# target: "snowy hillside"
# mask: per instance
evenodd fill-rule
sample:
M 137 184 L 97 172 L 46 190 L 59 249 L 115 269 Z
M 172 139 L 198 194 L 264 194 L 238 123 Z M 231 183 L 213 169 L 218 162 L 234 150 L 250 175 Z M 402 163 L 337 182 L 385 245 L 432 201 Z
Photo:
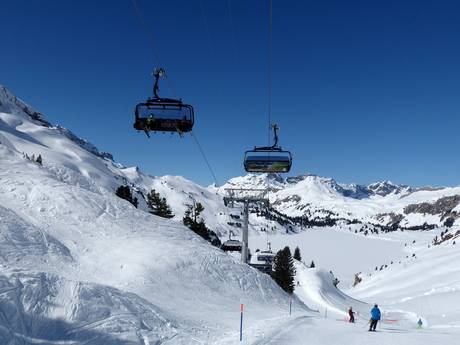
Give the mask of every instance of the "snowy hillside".
M 222 199 L 226 188 L 265 188 L 268 182 L 271 191 L 269 195 L 274 210 L 290 218 L 283 221 L 269 220 L 251 213 L 250 225 L 251 231 L 258 232 L 262 229 L 267 229 L 272 232 L 285 232 L 287 226 L 295 231 L 303 225 L 316 226 L 346 225 L 352 222 L 362 224 L 355 228 L 364 231 L 364 225 L 381 230 L 391 230 L 399 228 L 416 229 L 427 229 L 447 224 L 459 224 L 459 211 L 454 209 L 460 205 L 460 197 L 443 203 L 442 198 L 460 195 L 460 187 L 450 188 L 425 188 L 419 189 L 398 185 L 385 181 L 366 186 L 353 184 L 341 184 L 332 179 L 309 174 L 295 177 L 282 178 L 278 175 L 248 175 L 231 179 L 224 185 L 218 188 L 212 186 L 205 188 L 179 176 L 167 176 L 157 177 L 146 174 L 136 167 L 126 167 L 114 161 L 111 153 L 102 153 L 90 143 L 80 138 L 67 129 L 52 125 L 44 119 L 43 115 L 14 96 L 5 88 L 0 86 L 0 142 L 11 149 L 31 156 L 40 154 L 43 158 L 45 167 L 62 181 L 94 191 L 101 187 L 115 191 L 118 186 L 126 184 L 131 186 L 140 202 L 140 208 L 145 210 L 144 196 L 153 188 L 167 199 L 172 208 L 176 220 L 181 220 L 187 205 L 195 200 L 201 202 L 205 208 L 203 216 L 210 228 L 223 237 L 231 231 L 237 235 L 241 231 L 234 217 L 240 215 L 241 210 L 233 210 L 225 207 Z M 439 205 L 430 206 L 440 200 Z M 421 203 L 425 207 L 418 207 Z
M 457 244 L 460 233 L 458 229 L 454 231 L 444 230 L 442 237 L 438 231 L 424 234 L 424 236 L 412 236 L 413 240 L 407 246 L 407 255 L 392 263 L 386 262 L 387 266 L 382 270 L 374 271 L 363 275 L 363 281 L 354 288 L 349 290 L 354 296 L 368 300 L 378 300 L 390 307 L 397 305 L 400 309 L 412 310 L 422 317 L 429 326 L 435 328 L 460 328 L 460 310 L 458 306 L 460 299 L 460 252 Z M 438 244 L 433 244 L 436 237 Z M 398 235 L 393 233 L 393 237 Z
M 229 227 L 226 223 L 230 218 L 221 197 L 210 191 L 180 176 L 168 176 L 156 177 L 143 173 L 138 167 L 125 167 L 121 164 L 114 161 L 112 155 L 108 153 L 102 153 L 93 145 L 77 136 L 69 130 L 58 126 L 52 126 L 41 114 L 9 92 L 5 87 L 0 86 L 0 143 L 14 151 L 36 157 L 40 154 L 43 158 L 43 166 L 57 179 L 68 184 L 81 187 L 96 193 L 102 188 L 114 191 L 121 185 L 130 185 L 134 192 L 139 192 L 135 195 L 140 201 L 140 209 L 146 209 L 144 197 L 153 187 L 167 199 L 172 208 L 176 220 L 182 220 L 187 204 L 191 204 L 195 200 L 201 202 L 205 208 L 203 215 L 211 228 L 220 233 L 227 233 Z M 224 218 L 216 220 L 216 216 L 221 213 Z
M 134 169 L 126 169 L 94 150 L 92 146 L 47 123 L 40 117 L 34 118 L 23 109 L 23 103 L 3 89 L 0 112 L 0 308 L 0 343 L 95 344 L 190 344 L 192 339 L 211 339 L 233 329 L 239 317 L 239 304 L 244 303 L 247 309 L 246 318 L 255 325 L 262 318 L 277 317 L 287 309 L 288 298 L 269 277 L 239 262 L 205 242 L 175 220 L 167 221 L 135 208 L 129 203 L 115 196 L 114 187 L 124 180 L 134 183 L 156 183 L 166 189 L 175 181 L 188 182 L 179 178 L 155 180 Z M 43 156 L 43 166 L 24 157 L 23 153 Z M 296 302 L 296 310 L 306 312 L 306 307 Z
M 14 96 L 5 87 L 0 87 L 0 344 L 201 344 L 238 344 L 239 305 L 245 303 L 245 344 L 337 344 L 337 338 L 354 345 L 372 342 L 372 335 L 364 334 L 369 306 L 376 301 L 382 304 L 387 323 L 382 326 L 382 344 L 456 344 L 460 319 L 458 285 L 460 278 L 458 248 L 460 204 L 460 187 L 418 189 L 385 181 L 369 185 L 341 184 L 332 179 L 311 175 L 283 178 L 276 175 L 248 175 L 232 179 L 220 187 L 202 187 L 180 176 L 151 176 L 134 167 L 126 167 L 67 129 L 50 124 L 43 115 Z M 298 262 L 293 314 L 289 316 L 289 298 L 266 276 L 212 246 L 181 225 L 186 205 L 196 200 L 204 204 L 204 217 L 209 227 L 225 238 L 231 229 L 236 235 L 240 232 L 241 209 L 227 209 L 222 200 L 226 188 L 266 188 L 268 179 L 272 212 L 265 214 L 253 208 L 249 221 L 251 250 L 264 249 L 268 240 L 275 251 L 286 246 L 299 246 L 307 263 L 314 259 L 320 269 L 310 269 Z M 167 220 L 148 214 L 143 196 L 154 187 L 171 205 L 175 218 Z M 119 185 L 129 185 L 140 200 L 139 210 L 114 195 Z M 351 305 L 361 314 L 356 325 L 344 324 L 344 312 Z M 413 323 L 423 317 L 425 337 L 421 340 Z M 331 268 L 342 282 L 337 290 L 329 279 Z M 350 288 L 353 275 L 359 271 L 363 281 L 354 288 Z M 43 157 L 42 165 L 31 160 L 32 155 Z M 402 229 L 427 229 L 427 231 L 399 231 Z M 383 230 L 398 230 L 382 235 Z M 369 236 L 359 234 L 366 229 Z

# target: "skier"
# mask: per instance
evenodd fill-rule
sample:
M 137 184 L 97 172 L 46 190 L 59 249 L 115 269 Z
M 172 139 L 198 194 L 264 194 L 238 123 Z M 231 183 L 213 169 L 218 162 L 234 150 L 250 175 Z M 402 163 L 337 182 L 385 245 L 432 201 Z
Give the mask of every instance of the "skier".
M 417 323 L 417 328 L 420 329 L 422 328 L 423 323 L 421 319 L 420 317 Z
M 349 317 L 349 321 L 350 323 L 354 323 L 355 321 L 354 315 L 355 313 L 352 309 L 352 307 L 350 307 L 348 311 Z
M 375 304 L 371 311 L 371 315 L 369 331 L 376 331 L 376 328 L 377 324 L 381 317 L 381 312 L 377 304 Z

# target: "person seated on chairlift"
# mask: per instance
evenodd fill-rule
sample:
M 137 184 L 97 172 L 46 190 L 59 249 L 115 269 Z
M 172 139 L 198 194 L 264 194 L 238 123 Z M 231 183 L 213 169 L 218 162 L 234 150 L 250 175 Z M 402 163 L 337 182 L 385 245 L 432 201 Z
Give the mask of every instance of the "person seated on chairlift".
M 148 118 L 146 120 L 146 127 L 151 128 L 155 121 L 154 115 L 153 117 L 153 114 L 150 114 Z

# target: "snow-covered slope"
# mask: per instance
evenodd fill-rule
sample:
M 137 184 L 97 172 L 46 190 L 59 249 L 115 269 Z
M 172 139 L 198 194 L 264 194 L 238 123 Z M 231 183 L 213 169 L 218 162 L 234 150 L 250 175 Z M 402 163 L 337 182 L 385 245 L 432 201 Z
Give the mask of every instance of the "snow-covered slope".
M 155 177 L 144 173 L 137 167 L 125 167 L 121 164 L 114 162 L 111 154 L 101 152 L 90 143 L 78 137 L 69 130 L 58 126 L 53 126 L 44 119 L 43 115 L 11 94 L 6 88 L 0 86 L 0 142 L 11 149 L 29 155 L 41 155 L 45 166 L 61 181 L 95 191 L 101 187 L 114 190 L 119 186 L 125 184 L 130 185 L 137 194 L 142 209 L 146 208 L 143 198 L 153 187 L 167 199 L 178 221 L 182 218 L 187 205 L 195 200 L 201 202 L 205 208 L 203 216 L 210 228 L 223 237 L 231 230 L 237 235 L 240 229 L 231 215 L 238 215 L 240 210 L 231 210 L 224 206 L 222 198 L 226 188 L 265 188 L 268 182 L 271 191 L 269 195 L 274 209 L 291 218 L 281 225 L 252 214 L 250 220 L 251 231 L 259 232 L 261 228 L 284 232 L 288 223 L 294 230 L 302 225 L 326 226 L 354 222 L 368 225 L 377 224 L 380 230 L 389 230 L 402 227 L 406 228 L 423 229 L 442 225 L 449 221 L 458 225 L 460 212 L 454 209 L 460 205 L 460 196 L 455 204 L 445 203 L 443 207 L 428 207 L 420 208 L 416 205 L 424 203 L 432 204 L 445 197 L 460 195 L 460 187 L 450 188 L 429 188 L 419 189 L 398 185 L 385 181 L 366 186 L 353 184 L 341 184 L 332 179 L 309 174 L 293 177 L 283 178 L 278 175 L 249 175 L 233 178 L 219 188 L 212 186 L 205 188 L 179 176 Z M 359 225 L 358 229 L 364 231 L 364 227 Z
M 142 173 L 137 169 L 127 169 L 102 154 L 98 154 L 91 145 L 48 123 L 39 116 L 32 117 L 24 109 L 23 103 L 2 88 L 0 114 L 0 343 L 24 344 L 35 343 L 58 344 L 190 344 L 194 340 L 209 341 L 233 328 L 239 317 L 239 303 L 246 304 L 246 319 L 256 325 L 259 320 L 277 316 L 288 307 L 288 298 L 270 278 L 216 249 L 174 220 L 165 220 L 152 215 L 115 196 L 114 188 L 124 182 L 135 186 L 156 186 L 166 191 L 170 187 L 185 188 L 214 202 L 211 193 L 181 178 L 168 177 L 156 179 Z M 29 155 L 43 156 L 43 166 L 28 159 L 22 153 Z M 307 310 L 303 304 L 296 302 L 298 310 Z
M 114 161 L 112 155 L 108 153 L 102 153 L 89 142 L 80 138 L 69 130 L 58 126 L 52 126 L 41 114 L 9 92 L 5 87 L 0 86 L 0 143 L 16 152 L 22 153 L 30 157 L 41 155 L 43 160 L 43 166 L 57 179 L 68 184 L 81 187 L 91 191 L 96 192 L 102 188 L 114 191 L 121 185 L 130 185 L 140 201 L 140 209 L 146 209 L 146 205 L 143 197 L 153 188 L 169 201 L 176 220 L 181 220 L 187 204 L 191 204 L 195 200 L 201 202 L 205 208 L 203 215 L 210 227 L 217 232 L 227 233 L 229 227 L 226 223 L 230 219 L 222 198 L 210 190 L 179 176 L 168 176 L 156 177 L 143 173 L 138 167 L 125 167 L 121 164 Z M 224 218 L 216 220 L 220 212 Z
M 364 302 L 349 296 L 333 285 L 333 277 L 330 273 L 323 269 L 309 268 L 304 264 L 297 262 L 296 267 L 297 273 L 296 278 L 299 283 L 295 292 L 300 299 L 314 308 L 316 307 L 324 316 L 338 318 L 348 322 L 349 318 L 347 310 L 351 307 L 355 313 L 355 320 L 359 322 L 367 322 L 369 318 L 369 312 L 374 304 Z M 382 318 L 381 322 L 386 326 L 397 327 L 401 329 L 416 329 L 419 316 L 416 313 L 399 309 L 394 310 L 385 305 L 380 305 L 382 313 Z
M 0 86 L 0 343 L 93 344 L 183 344 L 200 343 L 231 344 L 236 342 L 240 302 L 246 305 L 245 319 L 250 325 L 248 342 L 280 344 L 291 337 L 284 332 L 294 326 L 306 330 L 319 329 L 317 342 L 309 336 L 312 344 L 322 343 L 322 335 L 337 334 L 343 337 L 345 328 L 300 317 L 290 327 L 279 328 L 287 321 L 288 298 L 270 279 L 209 245 L 180 224 L 187 204 L 195 200 L 205 204 L 204 218 L 209 227 L 224 236 L 231 229 L 237 234 L 240 210 L 225 208 L 222 199 L 226 187 L 264 188 L 267 182 L 266 175 L 248 175 L 230 180 L 225 186 L 204 188 L 179 176 L 152 177 L 136 167 L 127 168 L 68 130 L 48 123 L 40 113 Z M 266 238 L 261 229 L 279 233 L 272 240 L 274 249 L 280 249 L 287 243 L 300 246 L 305 257 L 334 270 L 335 261 L 345 266 L 346 253 L 352 252 L 356 264 L 340 271 L 346 276 L 345 282 L 358 270 L 362 271 L 363 282 L 345 294 L 331 287 L 327 271 L 298 267 L 300 286 L 298 297 L 320 310 L 326 307 L 341 319 L 348 303 L 364 314 L 370 302 L 380 301 L 387 310 L 408 310 L 400 314 L 413 325 L 414 315 L 423 317 L 428 326 L 458 328 L 458 258 L 454 236 L 458 236 L 460 205 L 460 187 L 415 189 L 386 181 L 367 186 L 339 184 L 332 179 L 309 175 L 286 178 L 274 175 L 270 179 L 270 200 L 281 221 L 269 220 L 255 213 L 250 216 L 251 248 L 264 249 Z M 176 215 L 172 220 L 164 220 L 148 214 L 142 197 L 153 187 L 165 197 Z M 447 220 L 451 226 L 423 232 L 394 232 L 380 236 L 354 234 L 373 224 L 389 228 L 442 226 Z M 128 184 L 140 200 L 139 209 L 113 195 L 116 187 Z M 294 300 L 294 313 L 315 316 L 302 303 Z M 372 267 L 381 260 L 389 266 L 375 273 Z M 42 166 L 25 157 L 40 154 L 43 159 Z M 344 249 L 331 255 L 335 238 Z M 395 257 L 394 266 L 388 262 L 393 255 L 402 255 L 404 250 L 407 258 Z M 314 228 L 302 233 L 299 221 Z M 266 328 L 271 328 L 284 337 L 266 334 Z M 427 248 L 437 234 L 438 245 Z M 287 228 L 295 234 L 283 239 Z M 320 251 L 325 259 L 316 261 Z M 301 241 L 310 241 L 309 246 L 303 246 Z M 415 336 L 408 343 L 417 343 Z
M 430 326 L 439 328 L 460 327 L 460 310 L 458 306 L 460 302 L 460 253 L 457 242 L 460 232 L 443 230 L 443 242 L 439 233 L 418 237 L 415 243 L 408 245 L 411 254 L 406 257 L 396 261 L 382 270 L 363 275 L 363 282 L 359 284 L 348 292 L 359 298 L 378 300 L 389 306 L 396 306 L 401 309 L 412 310 L 423 317 Z M 434 236 L 439 240 L 438 245 L 433 245 Z

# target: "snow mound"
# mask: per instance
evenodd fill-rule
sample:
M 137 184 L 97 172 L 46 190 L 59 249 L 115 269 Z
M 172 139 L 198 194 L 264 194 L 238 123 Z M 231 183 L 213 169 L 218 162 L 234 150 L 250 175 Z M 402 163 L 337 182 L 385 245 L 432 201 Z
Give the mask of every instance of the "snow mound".
M 304 264 L 297 261 L 295 265 L 296 269 L 296 279 L 299 283 L 296 287 L 295 294 L 306 304 L 313 308 L 317 308 L 319 312 L 327 317 L 333 317 L 348 321 L 348 310 L 351 306 L 355 313 L 355 318 L 364 322 L 368 322 L 370 313 L 373 303 L 367 303 L 356 299 L 349 296 L 333 285 L 334 276 L 329 272 L 323 269 L 313 268 L 309 268 Z M 382 323 L 392 327 L 405 328 L 416 328 L 417 324 L 418 318 L 416 313 L 392 309 L 380 306 L 382 313 Z

